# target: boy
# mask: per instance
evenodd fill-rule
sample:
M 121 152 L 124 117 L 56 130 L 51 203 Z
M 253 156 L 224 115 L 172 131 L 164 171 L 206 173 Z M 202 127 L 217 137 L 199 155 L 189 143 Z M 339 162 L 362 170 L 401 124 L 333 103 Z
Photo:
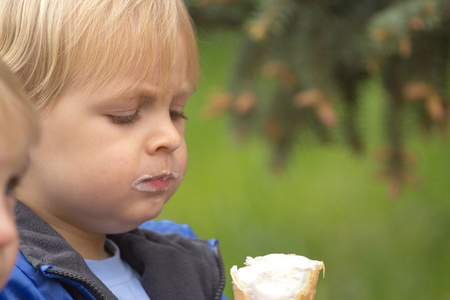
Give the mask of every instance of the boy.
M 141 224 L 156 217 L 181 183 L 186 168 L 187 154 L 184 136 L 185 125 L 184 106 L 196 88 L 198 72 L 197 47 L 192 25 L 183 0 L 4 0 L 0 10 L 0 54 L 21 79 L 30 98 L 36 102 L 43 117 L 44 129 L 40 145 L 30 153 L 30 167 L 17 194 L 18 203 L 16 212 L 21 252 L 11 280 L 3 292 L 3 298 L 50 299 L 220 299 L 225 281 L 222 261 L 215 241 L 206 242 L 173 234 L 161 235 L 149 230 L 137 229 Z M 159 231 L 175 231 L 191 235 L 189 231 L 170 223 L 156 225 L 147 223 L 140 227 L 155 228 Z
M 17 232 L 13 214 L 15 203 L 13 192 L 25 170 L 27 166 L 28 158 L 28 148 L 37 141 L 39 133 L 39 124 L 37 115 L 16 81 L 15 77 L 13 74 L 1 60 L 0 62 L 0 186 L 1 190 L 0 199 L 0 290 L 1 290 L 14 264 L 16 258 L 18 245 Z

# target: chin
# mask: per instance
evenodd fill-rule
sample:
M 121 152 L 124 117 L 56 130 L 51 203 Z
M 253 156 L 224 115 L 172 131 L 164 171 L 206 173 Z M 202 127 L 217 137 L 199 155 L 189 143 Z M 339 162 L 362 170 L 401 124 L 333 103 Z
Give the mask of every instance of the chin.
M 136 229 L 144 223 L 148 221 L 150 221 L 159 216 L 162 210 L 158 210 L 157 212 L 152 212 L 151 214 L 147 214 L 144 216 L 140 216 L 136 218 L 134 218 L 125 224 L 120 224 L 117 229 L 112 231 L 114 232 L 108 232 L 108 234 L 118 234 L 127 232 Z

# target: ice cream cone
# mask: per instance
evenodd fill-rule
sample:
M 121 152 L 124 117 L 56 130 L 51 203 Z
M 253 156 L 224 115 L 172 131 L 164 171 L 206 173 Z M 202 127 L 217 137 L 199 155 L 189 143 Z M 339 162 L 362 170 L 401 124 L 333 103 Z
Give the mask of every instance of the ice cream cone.
M 325 268 L 322 262 L 316 269 L 310 271 L 307 283 L 302 291 L 299 292 L 295 299 L 298 300 L 314 300 L 318 278 L 321 270 Z
M 287 298 L 283 296 L 276 299 L 291 300 L 314 300 L 318 278 L 321 270 L 323 270 L 324 266 L 323 262 L 315 261 L 314 260 L 315 264 L 306 272 L 308 272 L 306 280 L 291 297 Z M 233 266 L 230 271 L 232 279 L 232 284 L 234 295 L 234 300 L 255 300 L 270 299 L 270 296 L 263 296 L 261 297 L 255 296 L 255 291 L 253 291 L 254 287 L 245 287 L 239 277 L 237 266 Z M 265 283 L 270 285 L 270 282 Z M 267 272 L 271 273 L 270 271 Z
M 249 298 L 245 295 L 244 291 L 239 288 L 240 287 L 236 285 L 234 280 L 233 279 L 232 285 L 234 296 L 234 300 L 249 300 Z

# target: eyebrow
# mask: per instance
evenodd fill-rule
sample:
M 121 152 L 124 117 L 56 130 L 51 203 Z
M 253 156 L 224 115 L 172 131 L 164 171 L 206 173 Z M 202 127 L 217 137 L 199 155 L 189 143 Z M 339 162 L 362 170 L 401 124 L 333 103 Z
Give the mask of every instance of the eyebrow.
M 124 90 L 124 91 L 114 94 L 107 95 L 100 100 L 100 104 L 107 104 L 109 105 L 117 103 L 117 104 L 121 104 L 125 102 L 129 102 L 131 104 L 141 104 L 146 101 L 150 101 L 156 99 L 157 93 L 148 91 L 136 90 Z
M 131 105 L 138 104 L 140 105 L 146 102 L 151 102 L 157 100 L 158 93 L 156 87 L 150 88 L 134 87 L 136 88 L 125 89 L 117 94 L 104 96 L 100 101 L 101 104 L 108 104 L 108 105 L 116 103 L 121 104 L 125 101 L 129 101 Z M 174 98 L 185 97 L 190 96 L 196 92 L 197 90 L 196 86 L 188 84 L 184 85 L 186 86 L 181 87 L 173 97 Z

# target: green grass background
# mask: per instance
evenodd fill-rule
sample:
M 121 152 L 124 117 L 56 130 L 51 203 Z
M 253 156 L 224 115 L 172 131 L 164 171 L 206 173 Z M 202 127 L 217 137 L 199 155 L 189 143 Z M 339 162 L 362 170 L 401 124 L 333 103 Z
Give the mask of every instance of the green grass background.
M 367 83 L 363 97 L 361 125 L 367 137 L 367 155 L 356 157 L 345 146 L 337 144 L 325 146 L 312 143 L 297 147 L 286 171 L 278 176 L 270 173 L 268 166 L 270 149 L 264 141 L 255 138 L 244 144 L 237 144 L 233 139 L 228 118 L 224 116 L 211 121 L 205 120 L 202 110 L 206 103 L 208 94 L 226 84 L 239 40 L 235 32 L 200 30 L 199 35 L 199 47 L 203 72 L 198 91 L 189 101 L 186 111 L 189 118 L 186 135 L 189 152 L 189 165 L 184 181 L 175 196 L 169 201 L 159 219 L 167 218 L 190 225 L 199 236 L 206 239 L 214 237 L 219 239 L 227 272 L 226 295 L 233 300 L 229 270 L 234 265 L 242 266 L 246 256 L 257 256 L 272 253 L 294 253 L 325 262 L 326 276 L 318 282 L 316 300 L 363 299 L 429 299 L 442 300 L 450 298 L 450 134 L 445 140 L 437 134 L 427 137 L 417 135 L 412 124 L 407 140 L 408 146 L 420 159 L 414 171 L 423 179 L 421 188 L 406 188 L 400 198 L 394 200 L 387 196 L 387 183 L 374 180 L 374 173 L 380 166 L 373 157 L 374 152 L 383 146 L 383 95 L 376 78 Z

